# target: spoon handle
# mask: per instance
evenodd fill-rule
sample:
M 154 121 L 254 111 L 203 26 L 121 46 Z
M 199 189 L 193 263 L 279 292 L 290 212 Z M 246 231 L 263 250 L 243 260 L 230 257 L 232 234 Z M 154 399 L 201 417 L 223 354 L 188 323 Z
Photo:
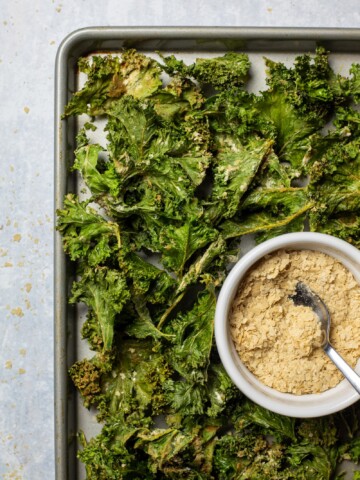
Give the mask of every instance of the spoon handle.
M 360 394 L 360 377 L 348 364 L 334 348 L 329 343 L 325 345 L 324 350 L 330 359 L 335 364 L 345 377 L 349 381 L 356 391 Z

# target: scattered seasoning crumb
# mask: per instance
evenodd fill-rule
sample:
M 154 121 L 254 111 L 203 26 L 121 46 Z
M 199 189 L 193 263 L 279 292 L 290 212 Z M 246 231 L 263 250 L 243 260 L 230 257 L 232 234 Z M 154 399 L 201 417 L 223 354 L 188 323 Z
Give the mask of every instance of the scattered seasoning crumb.
M 16 242 L 20 242 L 21 238 L 21 234 L 17 233 L 18 234 L 14 234 L 13 237 L 13 241 Z
M 26 370 L 22 368 L 19 368 L 18 373 L 21 374 L 21 375 L 26 373 Z
M 21 466 L 19 470 L 14 470 L 8 473 L 5 473 L 3 479 L 4 480 L 23 480 L 23 477 L 21 471 L 23 470 Z
M 24 314 L 21 308 L 22 307 L 17 307 L 12 309 L 11 310 L 11 314 L 15 316 L 22 317 L 24 316 Z
M 9 360 L 5 362 L 5 368 L 8 369 L 12 369 L 12 362 L 13 361 Z
M 25 285 L 25 289 L 28 294 L 30 292 L 32 288 L 32 284 L 30 283 L 26 283 Z
M 295 292 L 296 283 L 301 280 L 323 299 L 329 310 L 331 317 L 330 341 L 337 350 L 354 369 L 360 354 L 360 323 L 357 318 L 360 307 L 360 286 L 349 271 L 338 261 L 328 255 L 311 250 L 293 251 L 279 250 L 261 260 L 247 275 L 239 287 L 230 317 L 231 334 L 237 351 L 244 364 L 265 384 L 279 391 L 296 394 L 319 393 L 337 385 L 343 378 L 336 366 L 329 360 L 321 347 L 321 337 L 320 324 L 317 317 L 310 308 L 295 305 L 289 296 Z
M 19 349 L 19 351 L 20 355 L 25 356 L 27 352 L 25 348 L 23 348 Z
M 30 112 L 30 108 L 26 106 L 25 105 L 24 109 L 23 109 L 26 114 L 28 114 Z
M 5 262 L 3 266 L 7 268 L 12 267 L 13 267 L 13 263 L 11 262 Z
M 30 309 L 31 308 L 31 304 L 29 300 L 27 299 L 25 299 L 25 303 L 26 309 Z

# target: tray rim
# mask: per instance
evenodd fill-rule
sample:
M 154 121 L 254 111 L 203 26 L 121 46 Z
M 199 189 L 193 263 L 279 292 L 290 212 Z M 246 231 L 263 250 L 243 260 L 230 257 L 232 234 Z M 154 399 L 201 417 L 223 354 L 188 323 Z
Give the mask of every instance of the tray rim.
M 193 26 L 189 27 L 143 26 L 119 27 L 93 26 L 78 29 L 65 36 L 57 51 L 55 62 L 55 70 L 54 147 L 54 199 L 55 203 L 54 220 L 56 225 L 56 210 L 62 207 L 63 199 L 67 191 L 67 177 L 68 173 L 64 159 L 68 148 L 66 134 L 68 122 L 60 117 L 67 100 L 68 91 L 67 84 L 69 58 L 73 49 L 80 46 L 84 41 L 90 41 L 152 39 L 180 39 L 201 39 L 218 40 L 222 38 L 243 40 L 303 40 L 360 41 L 360 29 L 356 28 L 259 27 L 223 27 L 219 26 L 201 27 Z M 55 231 L 54 240 L 54 372 L 55 458 L 55 479 L 68 480 L 68 417 L 67 338 L 67 311 L 68 307 L 66 278 L 67 268 L 67 260 L 62 247 L 62 240 L 59 232 Z M 79 56 L 86 53 L 79 51 Z

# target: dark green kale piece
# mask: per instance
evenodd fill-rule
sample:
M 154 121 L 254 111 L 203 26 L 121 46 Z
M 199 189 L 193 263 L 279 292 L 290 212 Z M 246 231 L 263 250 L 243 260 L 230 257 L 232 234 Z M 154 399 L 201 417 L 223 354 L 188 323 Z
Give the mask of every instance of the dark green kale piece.
M 360 219 L 360 186 L 359 182 L 360 166 L 360 139 L 352 124 L 352 118 L 357 119 L 356 115 L 352 116 L 350 111 L 346 117 L 341 110 L 341 127 L 323 137 L 318 136 L 313 139 L 308 169 L 310 174 L 309 195 L 315 204 L 309 215 L 311 230 L 334 235 L 356 245 L 360 245 L 360 239 L 358 227 Z M 345 117 L 348 123 L 344 125 Z

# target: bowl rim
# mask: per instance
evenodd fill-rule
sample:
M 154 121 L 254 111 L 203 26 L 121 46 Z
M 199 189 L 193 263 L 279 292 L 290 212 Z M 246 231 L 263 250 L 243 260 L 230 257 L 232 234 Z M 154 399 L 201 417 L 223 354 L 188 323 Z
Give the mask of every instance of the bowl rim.
M 237 262 L 227 276 L 221 289 L 217 301 L 215 315 L 215 338 L 219 356 L 226 371 L 239 390 L 256 403 L 274 412 L 288 416 L 307 418 L 323 416 L 339 411 L 356 402 L 360 397 L 350 384 L 344 379 L 335 387 L 321 393 L 298 395 L 280 392 L 261 383 L 244 365 L 236 352 L 228 327 L 228 314 L 239 283 L 253 265 L 265 255 L 281 249 L 298 250 L 302 249 L 317 250 L 332 256 L 339 261 L 355 275 L 356 279 L 360 284 L 360 252 L 357 248 L 345 241 L 327 234 L 312 232 L 295 232 L 277 236 L 254 247 Z M 360 358 L 355 369 L 360 373 Z

